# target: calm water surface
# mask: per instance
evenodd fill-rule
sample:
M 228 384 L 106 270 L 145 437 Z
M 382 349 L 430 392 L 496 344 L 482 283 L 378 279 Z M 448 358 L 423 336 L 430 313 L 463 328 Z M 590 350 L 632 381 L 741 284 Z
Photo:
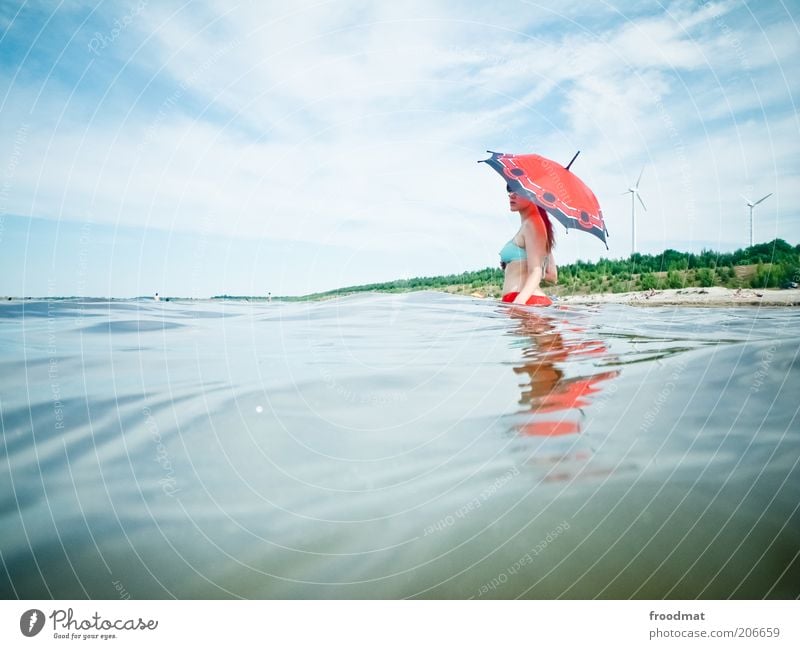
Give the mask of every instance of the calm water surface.
M 314 304 L 46 301 L 0 304 L 0 591 L 5 598 L 690 598 L 793 598 L 800 595 L 800 423 L 800 311 L 784 309 L 684 309 L 611 306 L 516 311 L 494 302 L 430 293 L 361 296 Z

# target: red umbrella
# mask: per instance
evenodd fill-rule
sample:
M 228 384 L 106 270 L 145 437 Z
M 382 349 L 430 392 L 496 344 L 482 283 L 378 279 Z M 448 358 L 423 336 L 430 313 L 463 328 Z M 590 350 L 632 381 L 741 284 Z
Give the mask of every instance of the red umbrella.
M 583 181 L 570 171 L 569 167 L 578 155 L 565 167 L 556 162 L 535 154 L 520 155 L 499 153 L 489 151 L 493 157 L 480 162 L 486 162 L 502 176 L 513 191 L 526 197 L 544 209 L 566 227 L 584 230 L 598 237 L 605 245 L 608 233 L 603 218 L 602 211 L 594 194 Z

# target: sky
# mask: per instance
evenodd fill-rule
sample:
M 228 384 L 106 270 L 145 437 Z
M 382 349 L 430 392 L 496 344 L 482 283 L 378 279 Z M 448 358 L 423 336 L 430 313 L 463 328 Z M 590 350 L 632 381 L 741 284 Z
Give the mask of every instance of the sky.
M 628 257 L 632 248 L 630 186 L 642 172 L 640 192 L 648 210 L 637 208 L 636 248 L 639 252 L 732 250 L 749 245 L 749 213 L 744 200 L 773 194 L 755 209 L 755 241 L 800 241 L 800 122 L 796 102 L 800 85 L 800 7 L 797 2 L 593 2 L 505 0 L 301 1 L 114 2 L 32 0 L 0 3 L 0 295 L 172 296 L 297 295 L 358 284 L 476 270 L 499 264 L 498 251 L 517 229 L 520 218 L 509 212 L 503 180 L 481 161 L 492 151 L 541 154 L 565 164 L 580 150 L 572 170 L 592 188 L 602 207 L 609 232 L 608 249 L 596 238 L 556 226 L 558 262 Z

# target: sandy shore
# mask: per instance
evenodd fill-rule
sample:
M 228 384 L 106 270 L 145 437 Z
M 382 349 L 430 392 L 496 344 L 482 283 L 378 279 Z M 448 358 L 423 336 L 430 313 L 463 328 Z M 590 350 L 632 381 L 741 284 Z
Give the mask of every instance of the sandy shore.
M 609 293 L 586 295 L 573 295 L 560 297 L 557 303 L 568 304 L 625 304 L 639 306 L 698 306 L 719 307 L 742 306 L 800 306 L 800 289 L 788 289 L 784 290 L 772 289 L 731 289 L 719 287 L 710 287 L 706 288 L 694 288 L 642 291 L 625 293 Z

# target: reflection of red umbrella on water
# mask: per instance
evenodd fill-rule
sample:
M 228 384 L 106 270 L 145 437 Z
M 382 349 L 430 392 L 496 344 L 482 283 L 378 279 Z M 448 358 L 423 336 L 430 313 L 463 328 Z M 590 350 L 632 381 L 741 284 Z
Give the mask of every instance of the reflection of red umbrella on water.
M 552 387 L 549 392 L 537 395 L 534 390 L 523 392 L 523 398 L 531 407 L 531 413 L 534 417 L 560 411 L 567 413 L 590 405 L 590 400 L 586 398 L 601 391 L 599 384 L 611 379 L 619 375 L 619 371 L 609 371 L 586 377 L 579 377 L 562 381 Z M 520 432 L 526 435 L 545 436 L 554 436 L 579 433 L 581 428 L 578 422 L 565 417 L 563 420 L 541 419 L 535 418 L 525 423 L 519 427 Z M 522 373 L 526 370 L 514 368 L 515 373 Z
M 602 211 L 594 194 L 569 168 L 577 156 L 565 167 L 556 162 L 535 154 L 520 155 L 491 152 L 493 157 L 484 161 L 499 173 L 506 181 L 512 190 L 525 196 L 545 210 L 565 226 L 568 230 L 572 228 L 586 231 L 598 237 L 605 243 L 608 233 L 603 218 Z
M 585 398 L 602 390 L 598 384 L 620 375 L 618 371 L 611 371 L 593 375 L 588 377 L 581 377 L 565 380 L 555 387 L 548 393 L 531 400 L 532 412 L 538 414 L 584 408 L 590 404 L 590 400 Z

